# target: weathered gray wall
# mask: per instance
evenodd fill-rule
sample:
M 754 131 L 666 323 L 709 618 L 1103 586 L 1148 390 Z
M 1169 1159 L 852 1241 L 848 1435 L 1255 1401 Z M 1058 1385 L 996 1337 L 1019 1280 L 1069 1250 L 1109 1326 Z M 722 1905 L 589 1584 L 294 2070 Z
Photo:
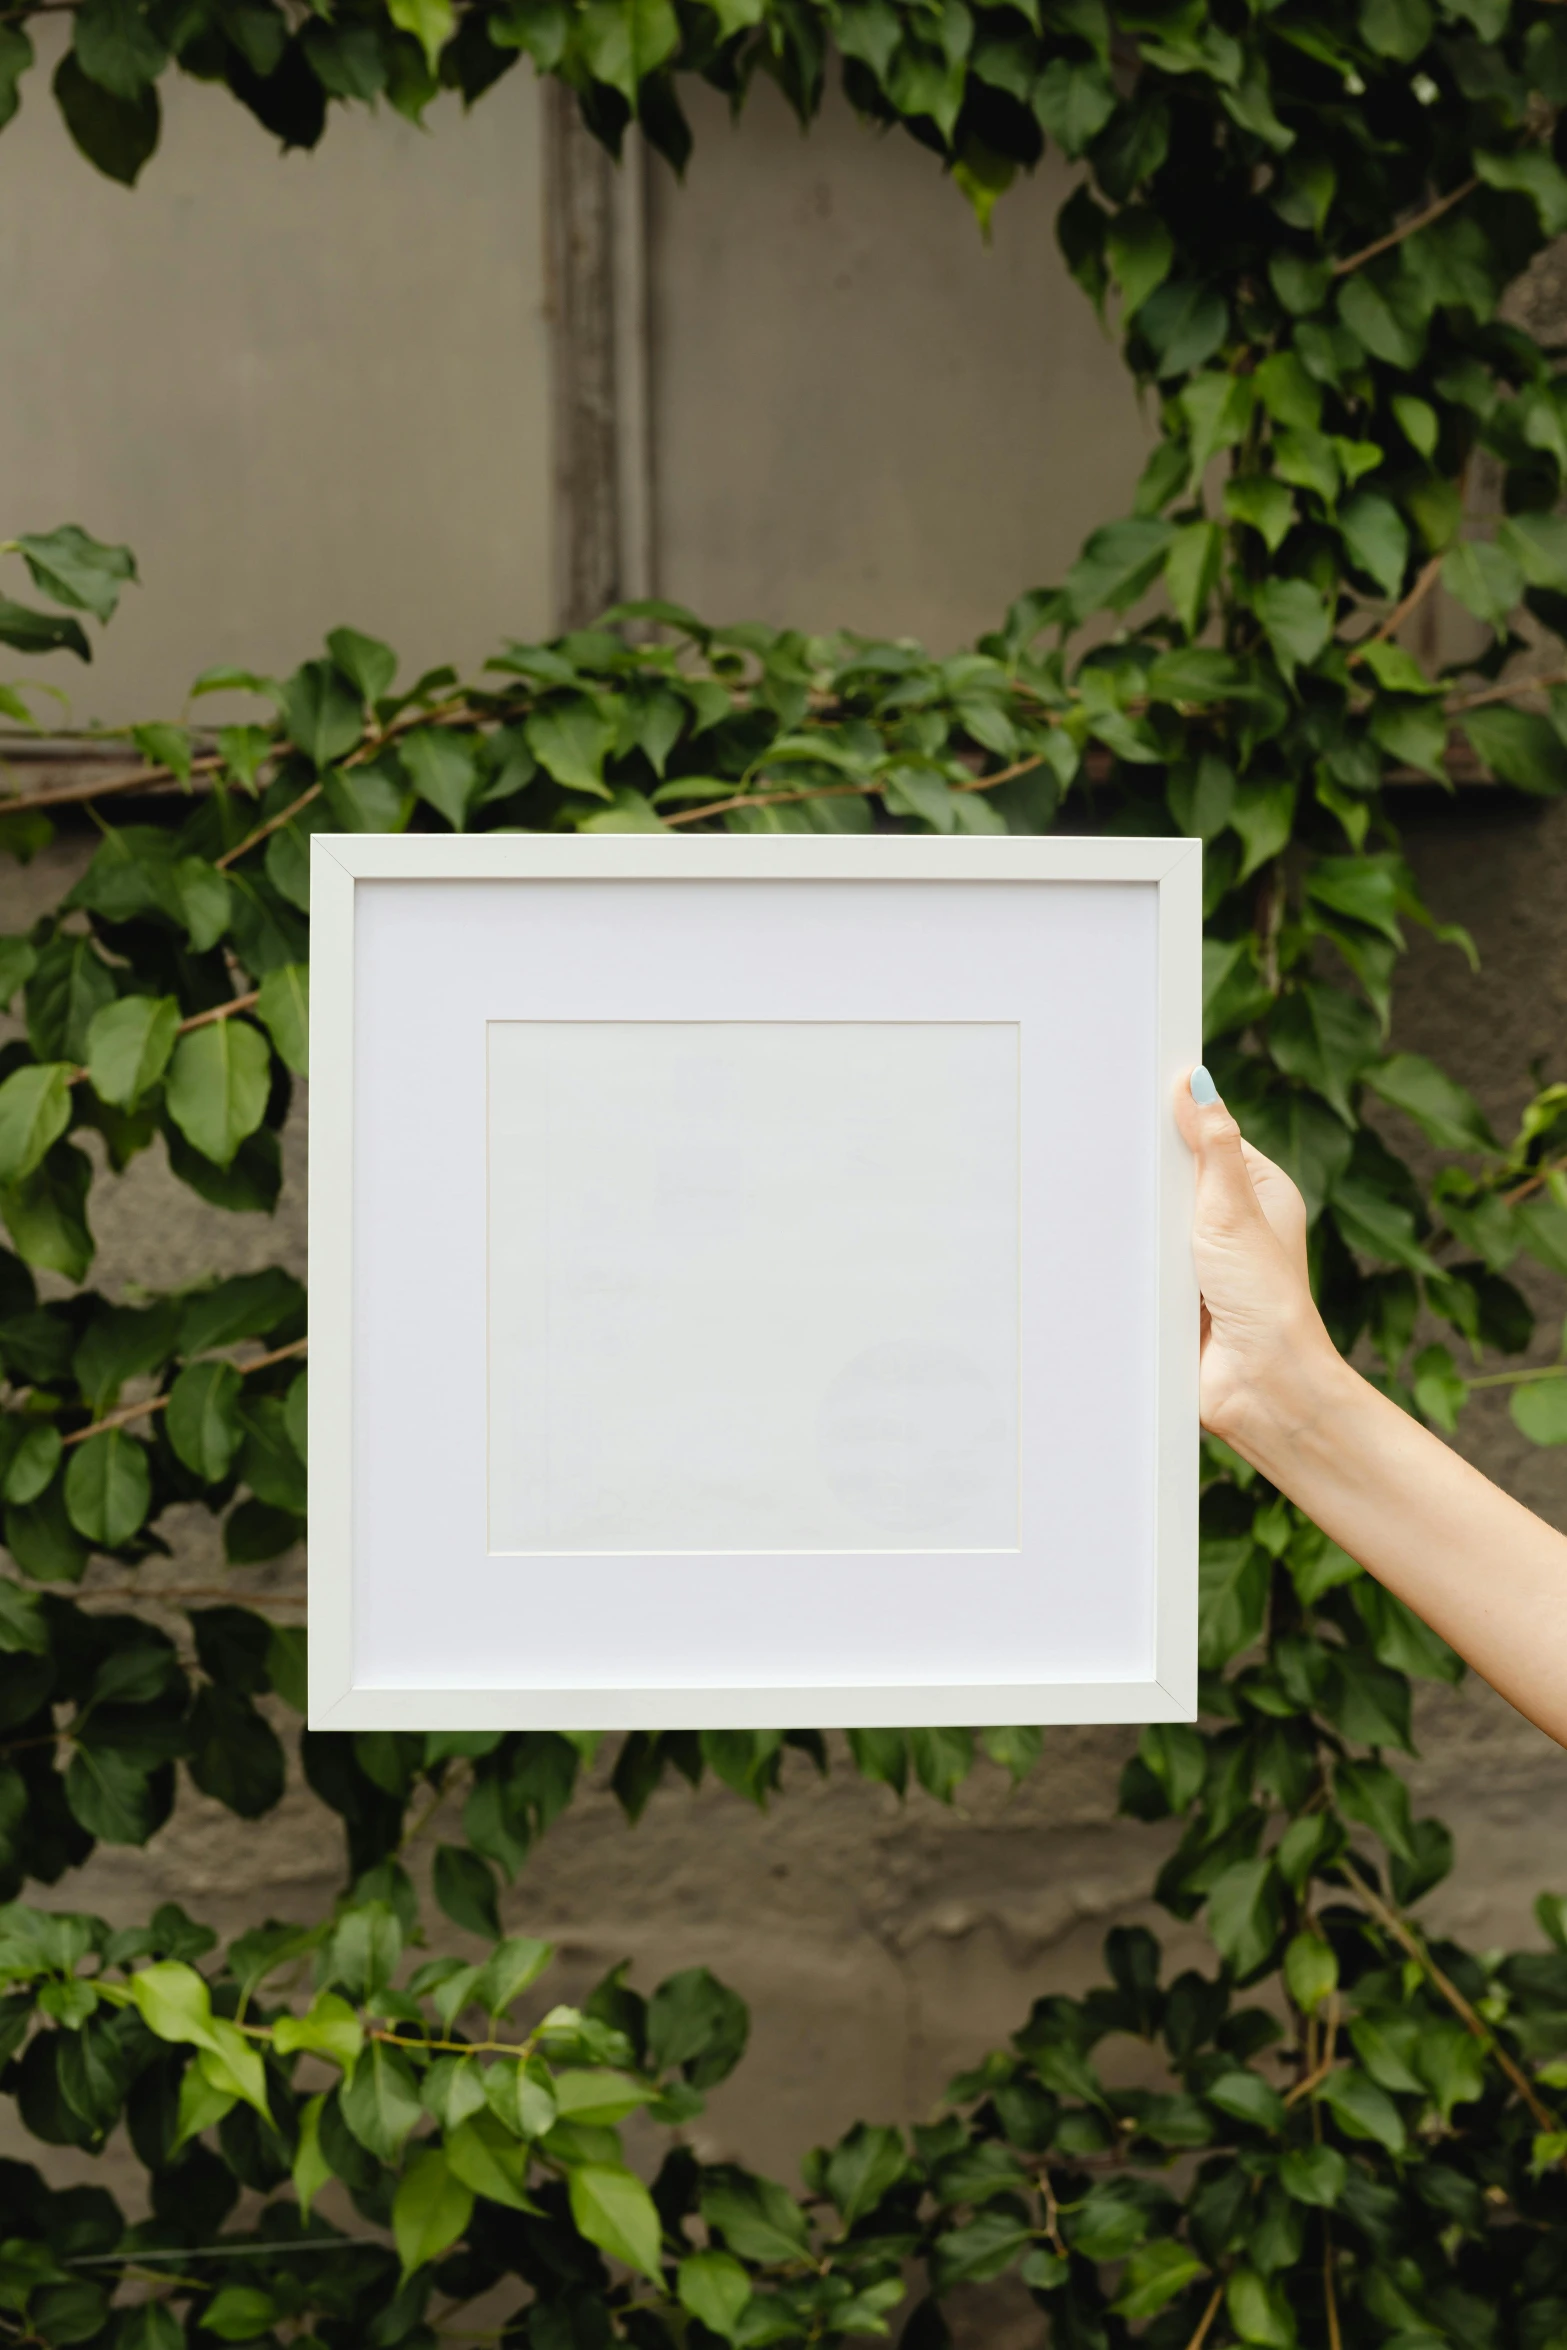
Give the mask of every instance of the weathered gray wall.
M 57 660 L 41 671 L 71 693 L 77 721 L 174 716 L 197 671 L 220 664 L 286 672 L 343 621 L 385 638 L 404 655 L 408 678 L 438 661 L 478 662 L 506 635 L 539 635 L 550 625 L 548 398 L 539 98 L 531 72 L 515 71 L 468 120 L 453 97 L 438 101 L 423 132 L 393 114 L 338 110 L 318 151 L 288 155 L 227 95 L 169 74 L 162 147 L 132 193 L 97 175 L 72 148 L 46 86 L 58 39 L 45 20 L 22 111 L 0 142 L 0 303 L 6 363 L 0 409 L 0 537 L 72 520 L 137 551 L 145 585 L 129 594 L 89 673 Z
M 775 88 L 760 79 L 737 123 L 716 94 L 699 92 L 692 106 L 696 148 L 680 187 L 658 166 L 652 174 L 652 423 L 658 590 L 710 615 L 917 636 L 944 651 L 973 639 L 1025 588 L 1059 580 L 1091 528 L 1124 512 L 1151 438 L 1113 344 L 1066 271 L 1054 241 L 1054 218 L 1071 182 L 1055 160 L 1001 199 L 986 247 L 966 203 L 931 155 L 904 135 L 866 128 L 836 94 L 804 137 Z

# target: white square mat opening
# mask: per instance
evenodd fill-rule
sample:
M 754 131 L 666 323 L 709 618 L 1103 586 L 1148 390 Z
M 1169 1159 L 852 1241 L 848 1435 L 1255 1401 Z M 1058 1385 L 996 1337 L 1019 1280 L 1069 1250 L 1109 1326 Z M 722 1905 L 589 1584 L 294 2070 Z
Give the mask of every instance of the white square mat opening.
M 488 1025 L 488 1547 L 491 1552 L 881 1552 L 1015 1550 L 1019 1546 L 1019 1026 L 1009 1022 L 491 1021 Z

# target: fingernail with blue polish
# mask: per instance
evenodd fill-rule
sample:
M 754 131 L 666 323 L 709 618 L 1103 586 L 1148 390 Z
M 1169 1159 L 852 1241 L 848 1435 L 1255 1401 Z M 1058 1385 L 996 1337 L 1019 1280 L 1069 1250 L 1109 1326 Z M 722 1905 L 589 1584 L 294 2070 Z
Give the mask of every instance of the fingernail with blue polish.
M 1192 1098 L 1199 1105 L 1206 1106 L 1220 1100 L 1218 1090 L 1206 1066 L 1198 1065 L 1191 1073 L 1189 1085 Z

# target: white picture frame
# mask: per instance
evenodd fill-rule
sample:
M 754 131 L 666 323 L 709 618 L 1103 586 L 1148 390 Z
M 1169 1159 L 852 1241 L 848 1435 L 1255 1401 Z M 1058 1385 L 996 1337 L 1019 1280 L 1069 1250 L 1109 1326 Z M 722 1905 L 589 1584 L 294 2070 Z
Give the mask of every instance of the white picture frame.
M 1173 1120 L 1174 1087 L 1201 1053 L 1201 845 L 1186 838 L 317 834 L 312 843 L 309 1723 L 327 1730 L 779 1728 L 1191 1720 L 1197 1703 L 1198 1295 L 1189 1242 L 1193 1170 Z M 710 1412 L 722 1443 L 686 1442 Z

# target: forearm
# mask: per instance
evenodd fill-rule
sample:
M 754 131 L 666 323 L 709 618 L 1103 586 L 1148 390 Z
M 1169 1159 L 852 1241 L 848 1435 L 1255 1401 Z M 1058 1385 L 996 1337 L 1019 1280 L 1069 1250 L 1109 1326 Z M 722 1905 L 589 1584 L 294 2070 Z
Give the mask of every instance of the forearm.
M 1567 1746 L 1567 1539 L 1499 1489 L 1337 1357 L 1324 1340 L 1237 1400 L 1219 1432 L 1327 1534 L 1417 1613 L 1523 1713 Z

